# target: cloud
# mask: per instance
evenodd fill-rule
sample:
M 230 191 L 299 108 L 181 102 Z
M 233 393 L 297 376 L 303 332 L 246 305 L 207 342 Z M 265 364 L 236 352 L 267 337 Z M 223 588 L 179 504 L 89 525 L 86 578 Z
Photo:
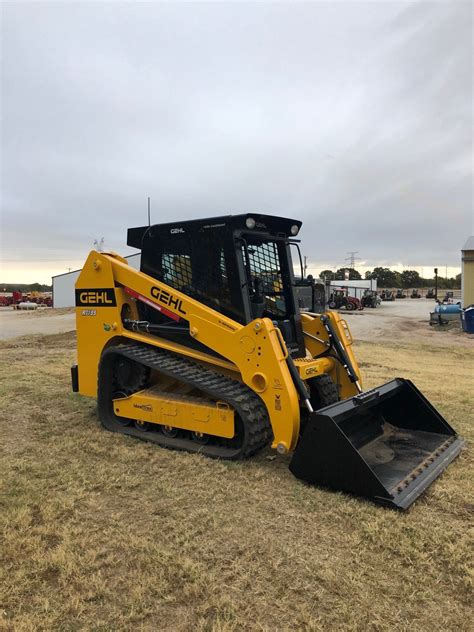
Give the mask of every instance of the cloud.
M 469 3 L 422 3 L 413 4 L 381 3 L 248 4 L 58 3 L 4 3 L 2 34 L 2 104 L 3 108 L 2 215 L 3 256 L 13 269 L 17 262 L 66 266 L 83 258 L 95 239 L 104 235 L 108 246 L 126 254 L 126 229 L 146 221 L 146 196 L 151 195 L 154 222 L 253 211 L 303 218 L 303 249 L 312 261 L 342 261 L 348 250 L 359 250 L 365 261 L 410 261 L 412 265 L 459 264 L 459 248 L 472 229 L 472 15 Z

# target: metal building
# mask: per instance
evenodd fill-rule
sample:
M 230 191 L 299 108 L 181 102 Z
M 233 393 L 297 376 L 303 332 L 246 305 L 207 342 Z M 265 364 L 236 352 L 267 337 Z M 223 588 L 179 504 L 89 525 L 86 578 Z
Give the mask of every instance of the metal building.
M 53 308 L 68 307 L 75 307 L 75 284 L 81 270 L 73 271 L 58 275 L 52 277 L 53 297 Z M 128 264 L 136 269 L 140 269 L 140 253 L 126 257 Z
M 348 295 L 356 298 L 361 299 L 364 294 L 364 291 L 369 290 L 377 291 L 377 279 L 364 279 L 362 280 L 331 280 L 330 284 L 332 289 L 348 289 Z
M 474 236 L 470 236 L 462 249 L 462 267 L 461 304 L 463 308 L 474 304 Z

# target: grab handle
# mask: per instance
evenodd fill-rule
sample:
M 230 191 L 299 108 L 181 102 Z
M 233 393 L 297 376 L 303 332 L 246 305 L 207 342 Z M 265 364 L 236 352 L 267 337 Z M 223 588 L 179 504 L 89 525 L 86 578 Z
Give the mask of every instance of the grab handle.
M 279 341 L 283 354 L 283 358 L 286 360 L 288 357 L 288 350 L 282 334 L 279 328 L 278 327 L 274 327 L 269 331 L 271 332 L 275 332 Z
M 352 400 L 355 405 L 362 405 L 368 402 L 379 398 L 380 394 L 378 389 L 371 389 L 353 397 Z

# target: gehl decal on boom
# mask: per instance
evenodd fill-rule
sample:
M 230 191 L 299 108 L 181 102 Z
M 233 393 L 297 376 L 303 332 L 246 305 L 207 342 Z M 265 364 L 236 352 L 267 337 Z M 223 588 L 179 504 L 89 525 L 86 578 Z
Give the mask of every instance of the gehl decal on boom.
M 182 300 L 174 297 L 168 292 L 155 286 L 151 287 L 151 296 L 159 301 L 165 305 L 173 308 L 185 316 L 186 312 L 182 308 Z
M 76 306 L 81 307 L 112 307 L 116 306 L 116 302 L 115 293 L 113 288 L 103 288 L 99 289 L 95 288 L 96 289 L 76 289 L 75 292 Z

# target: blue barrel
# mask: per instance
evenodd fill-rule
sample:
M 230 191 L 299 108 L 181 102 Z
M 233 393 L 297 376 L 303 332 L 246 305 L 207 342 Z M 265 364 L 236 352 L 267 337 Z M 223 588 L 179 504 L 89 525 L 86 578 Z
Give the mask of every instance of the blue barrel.
M 440 304 L 435 306 L 434 312 L 437 313 L 457 313 L 461 312 L 461 308 L 459 304 L 450 304 L 442 305 L 444 304 Z
M 474 334 L 474 305 L 472 305 L 462 310 L 461 317 L 462 327 L 465 332 Z

